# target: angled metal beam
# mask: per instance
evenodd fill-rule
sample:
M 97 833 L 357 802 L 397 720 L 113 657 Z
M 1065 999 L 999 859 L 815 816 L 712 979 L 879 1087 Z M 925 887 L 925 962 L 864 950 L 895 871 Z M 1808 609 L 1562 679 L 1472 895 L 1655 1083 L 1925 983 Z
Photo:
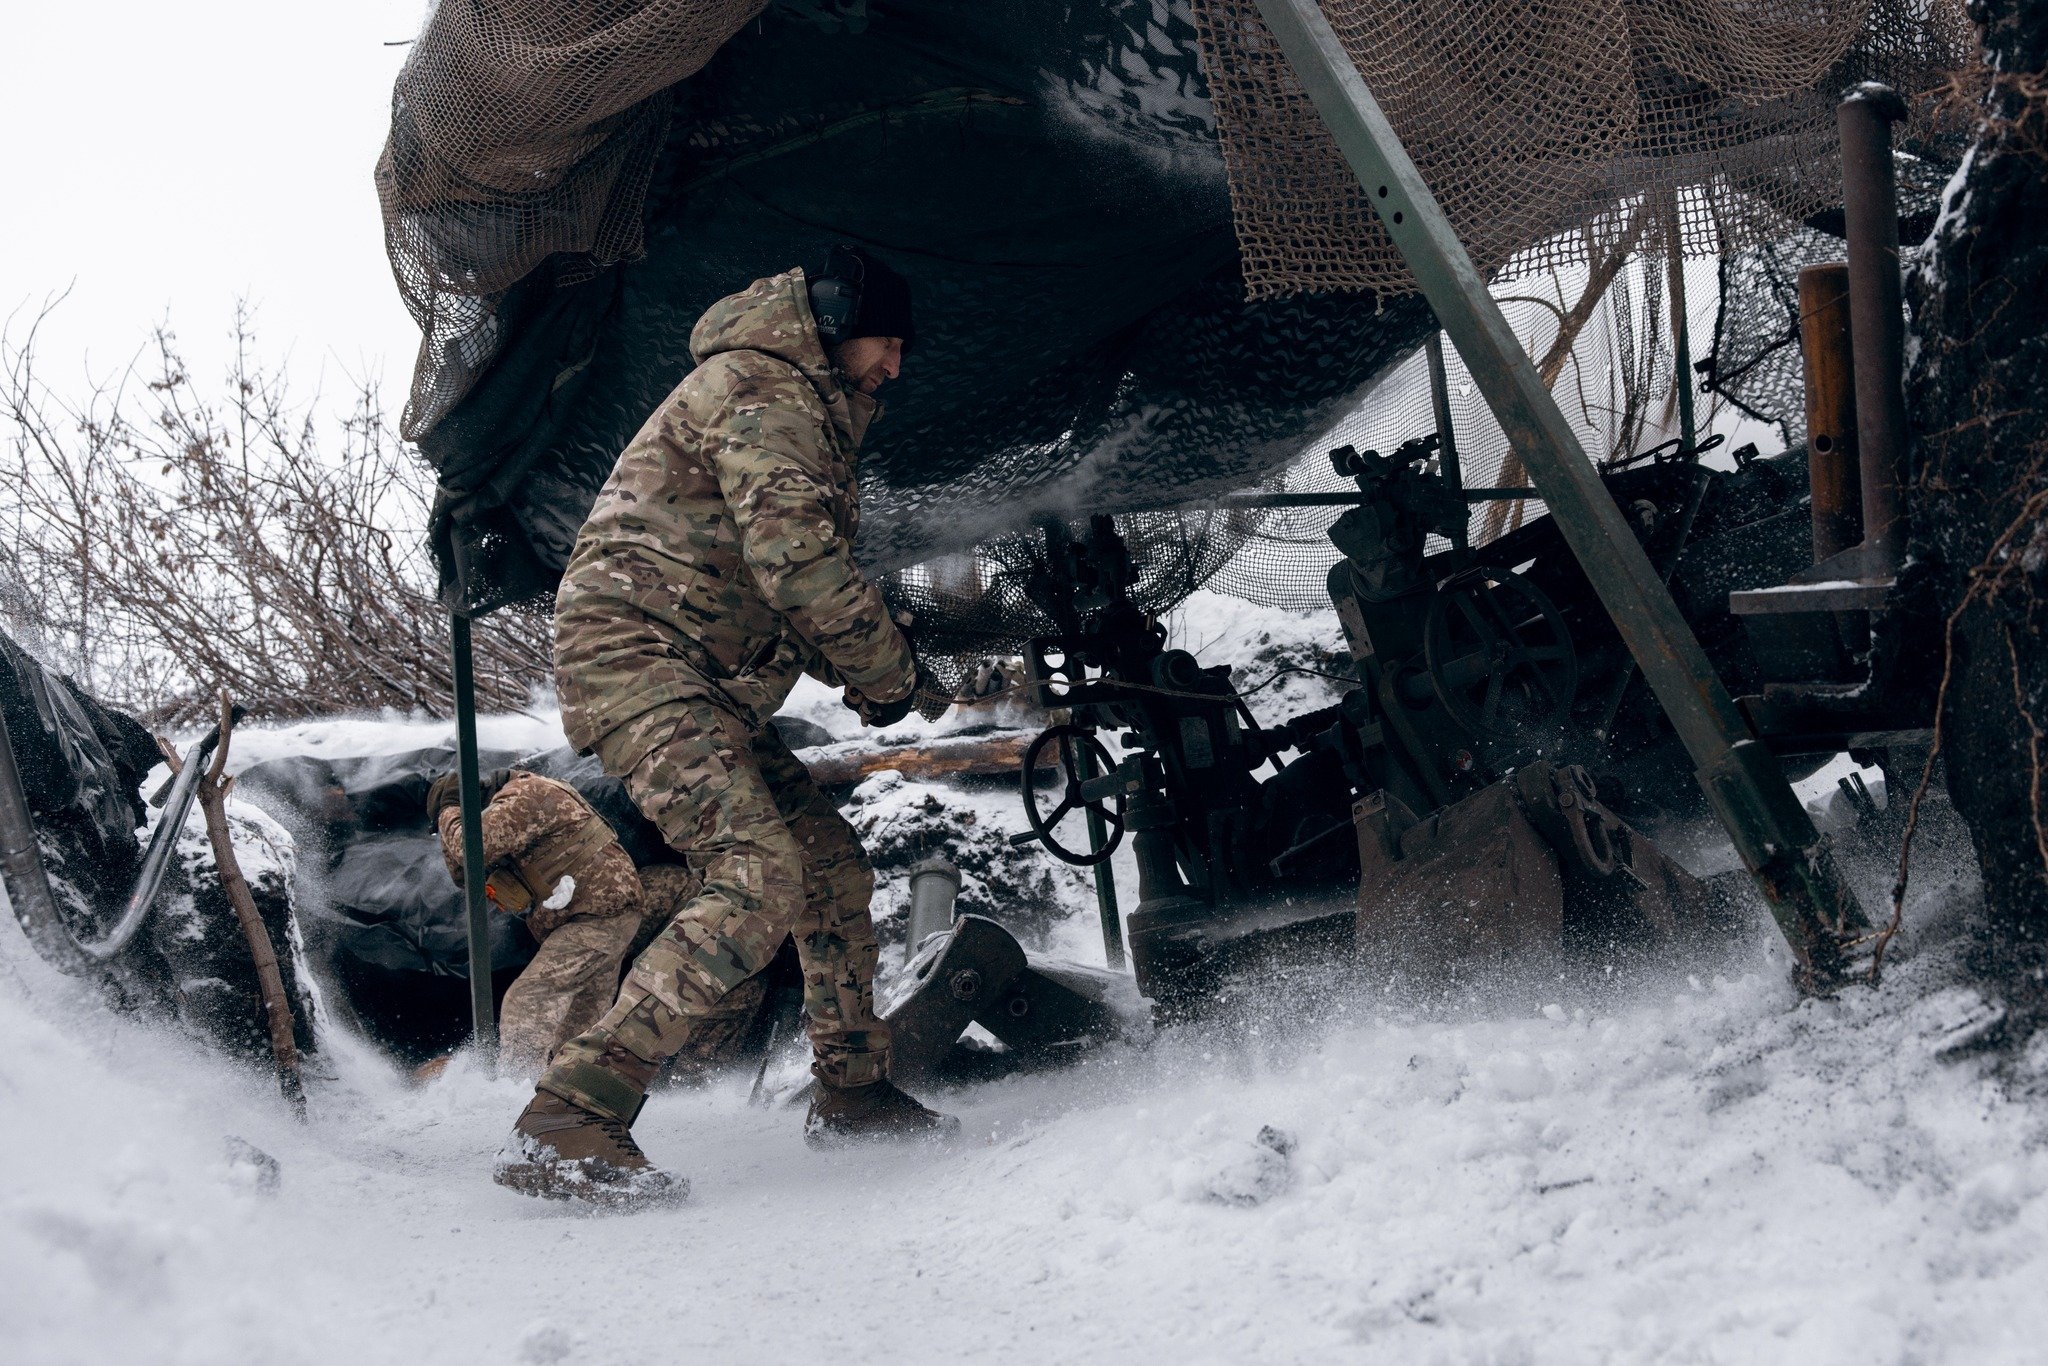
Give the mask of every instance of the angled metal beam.
M 482 806 L 470 619 L 458 613 L 451 615 L 452 680 L 457 724 L 458 771 L 463 835 L 464 886 L 474 1047 L 486 1066 L 495 1058 L 497 1037 L 492 980 L 489 922 L 481 826 Z
M 1840 977 L 1845 948 L 1867 934 L 1869 924 L 1774 757 L 1757 741 L 1620 512 L 1427 186 L 1316 0 L 1257 0 L 1265 20 L 1481 391 L 1689 753 L 1703 787 L 1797 957 L 1802 982 L 1822 990 Z

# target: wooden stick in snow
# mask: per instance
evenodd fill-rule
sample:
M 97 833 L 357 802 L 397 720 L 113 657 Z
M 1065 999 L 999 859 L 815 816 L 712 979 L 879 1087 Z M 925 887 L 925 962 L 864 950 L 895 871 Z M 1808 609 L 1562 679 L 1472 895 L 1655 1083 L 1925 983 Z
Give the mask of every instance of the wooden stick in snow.
M 225 687 L 218 692 L 220 737 L 209 768 L 197 786 L 197 800 L 202 809 L 221 884 L 246 939 L 254 963 L 278 1071 L 281 1092 L 303 1119 L 305 1099 L 291 1007 L 283 984 L 275 949 L 235 855 L 224 805 L 235 781 L 224 774 L 236 712 Z M 182 766 L 182 761 L 167 740 L 158 742 L 174 775 Z

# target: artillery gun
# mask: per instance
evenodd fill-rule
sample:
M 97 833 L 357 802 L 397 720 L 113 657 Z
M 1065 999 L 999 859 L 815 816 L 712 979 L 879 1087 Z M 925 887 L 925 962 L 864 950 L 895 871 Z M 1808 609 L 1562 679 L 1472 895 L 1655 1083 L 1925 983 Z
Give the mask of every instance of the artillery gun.
M 1326 580 L 1350 650 L 1339 702 L 1272 725 L 1260 724 L 1224 667 L 1203 665 L 1132 601 L 1133 557 L 1115 518 L 1099 514 L 1079 528 L 1048 519 L 1026 592 L 1056 629 L 1030 641 L 1025 658 L 1033 699 L 1057 716 L 1023 757 L 1025 841 L 1079 866 L 1099 864 L 1130 838 L 1141 884 L 1127 934 L 1139 990 L 1170 1013 L 1199 1009 L 1240 968 L 1353 946 L 1376 951 L 1399 970 L 1462 973 L 1576 955 L 1608 962 L 1705 926 L 1705 889 L 1620 814 L 1631 807 L 1658 818 L 1689 802 L 1636 802 L 1642 770 L 1664 762 L 1675 743 L 1653 704 L 1629 707 L 1631 665 L 1616 632 L 1544 517 L 1479 549 L 1466 544 L 1466 506 L 1517 490 L 1465 490 L 1439 463 L 1434 433 L 1384 454 L 1341 447 L 1330 457 L 1359 493 L 1328 533 L 1342 555 Z M 1667 445 L 1609 468 L 1604 481 L 1663 573 L 1700 584 L 1692 617 L 1720 666 L 1740 682 L 1755 671 L 1718 587 L 1732 560 L 1759 583 L 1805 543 L 1794 462 L 1740 456 L 1734 471 L 1708 469 L 1693 451 Z M 1060 831 L 1077 814 L 1094 828 L 1085 848 Z

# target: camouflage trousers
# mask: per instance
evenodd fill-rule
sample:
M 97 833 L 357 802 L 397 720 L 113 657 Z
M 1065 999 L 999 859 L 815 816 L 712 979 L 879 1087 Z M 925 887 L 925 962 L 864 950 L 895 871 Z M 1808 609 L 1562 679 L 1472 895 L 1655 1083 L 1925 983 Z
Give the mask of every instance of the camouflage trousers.
M 855 833 L 770 727 L 755 733 L 731 713 L 706 701 L 683 701 L 656 708 L 610 734 L 598 745 L 598 756 L 703 882 L 698 894 L 636 959 L 615 1003 L 595 1027 L 561 1047 L 540 1086 L 590 1109 L 630 1122 L 661 1064 L 681 1049 L 727 995 L 767 967 L 785 936 L 793 936 L 802 967 L 815 1076 L 834 1085 L 862 1085 L 886 1076 L 889 1033 L 874 1011 L 873 984 L 879 951 L 868 914 L 874 878 Z
M 621 968 L 644 919 L 641 914 L 631 912 L 608 916 L 577 916 L 557 926 L 541 942 L 538 952 L 503 996 L 500 1020 L 500 1061 L 507 1070 L 538 1074 L 561 1044 L 589 1030 L 615 1001 Z

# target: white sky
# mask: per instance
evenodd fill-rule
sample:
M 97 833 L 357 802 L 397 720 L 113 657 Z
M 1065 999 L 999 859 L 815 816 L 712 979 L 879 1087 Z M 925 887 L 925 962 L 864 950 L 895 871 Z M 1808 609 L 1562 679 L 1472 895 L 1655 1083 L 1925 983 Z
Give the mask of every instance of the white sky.
M 4 212 L 0 212 L 0 316 L 16 311 L 15 336 L 47 294 L 73 290 L 39 342 L 43 376 L 61 391 L 124 367 L 155 323 L 169 316 L 198 378 L 210 381 L 226 360 L 233 303 L 242 294 L 256 306 L 261 349 L 272 360 L 289 354 L 295 387 L 342 396 L 349 376 L 382 377 L 392 412 L 402 400 L 418 335 L 401 304 L 383 253 L 372 171 L 387 124 L 389 91 L 406 49 L 382 44 L 412 37 L 426 8 L 420 0 L 356 0 L 343 4 L 206 0 L 184 3 L 58 3 L 11 5 L 0 49 L 0 128 L 6 128 Z

